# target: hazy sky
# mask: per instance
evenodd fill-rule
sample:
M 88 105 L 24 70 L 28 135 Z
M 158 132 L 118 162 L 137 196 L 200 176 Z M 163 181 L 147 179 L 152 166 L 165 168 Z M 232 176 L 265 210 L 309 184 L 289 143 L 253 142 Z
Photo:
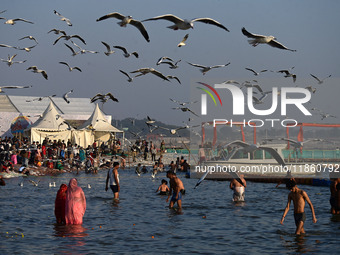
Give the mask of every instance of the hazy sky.
M 111 92 L 119 99 L 120 103 L 108 102 L 104 105 L 104 112 L 118 119 L 129 117 L 143 118 L 148 116 L 167 123 L 180 124 L 188 119 L 190 114 L 171 109 L 178 106 L 168 99 L 187 101 L 193 98 L 192 89 L 198 86 L 195 81 L 207 82 L 211 85 L 232 79 L 241 82 L 256 78 L 265 90 L 271 90 L 272 86 L 283 87 L 296 86 L 303 87 L 311 85 L 317 89 L 308 107 L 315 107 L 333 115 L 339 115 L 338 98 L 340 94 L 339 74 L 340 46 L 339 41 L 340 1 L 315 0 L 287 1 L 219 1 L 215 0 L 205 1 L 198 0 L 192 1 L 174 0 L 170 1 L 150 0 L 121 1 L 67 0 L 51 1 L 1 0 L 0 11 L 7 10 L 0 17 L 11 18 L 24 18 L 35 23 L 31 24 L 18 21 L 14 26 L 3 24 L 4 20 L 0 20 L 1 44 L 23 47 L 34 45 L 34 41 L 18 39 L 27 35 L 35 36 L 39 43 L 31 52 L 19 51 L 14 49 L 0 48 L 0 58 L 6 59 L 8 54 L 12 55 L 17 54 L 15 60 L 28 60 L 23 64 L 15 64 L 9 68 L 5 63 L 0 63 L 1 86 L 14 85 L 32 85 L 32 89 L 22 90 L 7 90 L 6 94 L 17 95 L 44 96 L 54 94 L 61 96 L 70 89 L 75 89 L 71 97 L 91 97 L 98 93 Z M 129 25 L 125 28 L 118 27 L 116 18 L 97 22 L 96 19 L 111 12 L 118 12 L 125 15 L 132 15 L 137 21 L 164 14 L 173 14 L 182 18 L 210 17 L 218 21 L 231 31 L 227 32 L 218 27 L 196 22 L 194 29 L 175 31 L 166 28 L 173 23 L 164 20 L 144 22 L 150 37 L 149 44 L 135 27 Z M 98 51 L 101 53 L 71 56 L 71 51 L 65 47 L 64 43 L 72 44 L 63 40 L 53 45 L 58 35 L 46 33 L 53 28 L 64 30 L 69 34 L 78 34 L 86 40 L 86 46 L 76 39 L 76 43 L 85 49 Z M 277 40 L 289 48 L 298 50 L 294 52 L 286 51 L 261 44 L 255 48 L 248 44 L 247 39 L 241 32 L 242 27 L 253 33 L 276 36 Z M 127 82 L 126 77 L 120 73 L 119 69 L 129 72 L 143 67 L 152 67 L 167 75 L 177 76 L 182 83 L 164 81 L 151 74 L 136 78 L 132 83 Z M 104 55 L 105 48 L 100 41 L 104 41 L 110 45 L 122 45 L 130 51 L 138 51 L 140 58 L 125 58 L 119 50 L 109 56 Z M 297 78 L 296 83 L 280 74 L 272 72 L 263 73 L 259 78 L 254 76 L 244 68 L 249 67 L 258 70 L 266 69 L 275 71 L 293 67 Z M 204 77 L 198 69 L 187 64 L 186 61 L 209 66 L 231 62 L 228 67 L 210 70 Z M 181 59 L 178 69 L 172 70 L 166 65 L 155 66 L 160 56 L 168 56 L 175 60 Z M 25 68 L 34 65 L 45 70 L 50 78 L 46 81 L 41 75 L 32 73 Z M 299 120 L 309 122 L 321 122 L 320 116 L 315 113 L 310 117 L 296 116 Z M 69 72 L 66 66 L 60 65 L 59 60 L 81 68 L 83 72 Z M 70 27 L 54 14 L 53 9 L 71 20 L 74 26 Z M 332 75 L 323 85 L 319 85 L 310 75 L 310 72 L 321 78 Z M 188 32 L 187 46 L 178 49 L 177 45 Z M 335 123 L 340 121 L 334 118 L 327 118 L 324 122 Z M 200 106 L 198 102 L 193 108 L 199 113 Z M 225 106 L 231 105 L 231 101 L 225 100 Z

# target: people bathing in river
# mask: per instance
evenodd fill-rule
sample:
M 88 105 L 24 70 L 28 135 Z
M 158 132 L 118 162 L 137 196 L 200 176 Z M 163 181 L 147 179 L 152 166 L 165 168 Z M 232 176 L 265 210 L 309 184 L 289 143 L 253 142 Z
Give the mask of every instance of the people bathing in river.
M 62 183 L 57 193 L 55 201 L 55 209 L 54 211 L 57 223 L 60 224 L 65 224 L 66 222 L 65 217 L 65 213 L 66 197 L 67 185 Z
M 232 179 L 230 183 L 229 188 L 233 190 L 233 201 L 236 202 L 243 202 L 244 200 L 245 195 L 246 181 L 243 174 L 239 174 L 240 178 L 238 180 L 236 179 Z
M 75 225 L 84 223 L 83 222 L 83 217 L 85 213 L 86 209 L 86 200 L 85 195 L 81 187 L 78 186 L 78 181 L 74 178 L 72 178 L 69 183 L 68 188 L 67 186 L 65 205 L 65 223 L 69 225 L 70 224 L 75 224 Z
M 106 186 L 105 191 L 109 190 L 108 189 L 108 185 L 110 184 L 110 187 L 114 195 L 114 200 L 119 200 L 120 185 L 119 180 L 119 176 L 118 172 L 119 164 L 118 162 L 114 162 L 113 164 L 113 168 L 109 169 L 106 180 Z
M 167 195 L 170 190 L 167 184 L 167 181 L 163 179 L 162 178 L 161 184 L 156 191 L 156 193 L 159 192 L 159 195 Z
M 186 194 L 185 193 L 185 189 L 183 183 L 176 175 L 177 174 L 171 171 L 167 171 L 167 178 L 169 178 L 170 182 L 170 191 L 167 199 L 166 202 L 168 202 L 171 196 L 170 204 L 169 202 L 169 207 L 171 210 L 176 202 L 177 202 L 178 208 L 180 211 L 182 207 L 182 195 Z
M 295 234 L 299 235 L 305 233 L 304 227 L 304 223 L 306 218 L 304 210 L 305 204 L 306 201 L 310 207 L 312 214 L 313 223 L 316 223 L 317 221 L 314 210 L 314 208 L 306 192 L 300 189 L 296 186 L 296 184 L 295 180 L 290 180 L 287 182 L 287 186 L 290 191 L 291 191 L 288 196 L 288 201 L 282 217 L 280 223 L 283 224 L 285 218 L 290 208 L 291 201 L 293 201 L 294 209 L 294 216 L 296 228 Z
M 331 180 L 330 189 L 331 197 L 330 195 L 331 213 L 334 214 L 340 214 L 340 178 L 330 178 Z

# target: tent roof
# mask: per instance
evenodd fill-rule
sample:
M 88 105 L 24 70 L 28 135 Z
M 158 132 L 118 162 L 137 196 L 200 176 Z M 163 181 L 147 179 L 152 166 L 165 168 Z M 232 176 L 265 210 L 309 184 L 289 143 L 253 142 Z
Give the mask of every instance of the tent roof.
M 60 115 L 60 114 L 56 109 L 53 103 L 54 102 L 50 102 L 48 106 L 44 112 L 41 118 L 38 119 L 35 123 L 31 125 L 30 129 L 37 129 L 47 131 L 64 131 L 70 128 L 69 127 L 66 123 L 65 123 L 63 118 Z
M 124 132 L 111 125 L 106 119 L 104 114 L 103 113 L 99 108 L 98 104 L 97 103 L 95 109 L 93 112 L 91 116 L 79 129 L 83 129 L 88 128 L 92 125 L 92 128 L 96 131 L 112 132 L 116 133 L 120 132 Z
M 81 115 L 89 115 L 93 112 L 95 105 L 91 103 L 90 98 L 69 98 L 70 104 L 66 103 L 66 101 L 61 97 L 46 97 L 41 100 L 37 100 L 38 96 L 22 96 L 4 95 L 0 95 L 0 112 L 7 112 L 14 111 L 23 113 L 38 114 L 42 114 L 48 106 L 50 102 L 53 102 L 55 107 L 60 114 L 69 115 L 74 115 L 72 114 Z

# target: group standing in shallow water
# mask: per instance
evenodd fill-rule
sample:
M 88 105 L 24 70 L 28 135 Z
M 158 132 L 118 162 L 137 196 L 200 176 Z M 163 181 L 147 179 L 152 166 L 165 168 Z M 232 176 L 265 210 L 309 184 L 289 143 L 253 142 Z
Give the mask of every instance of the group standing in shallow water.
M 86 209 L 86 198 L 82 188 L 78 186 L 78 181 L 74 178 L 72 178 L 67 187 L 65 184 L 61 184 L 60 188 L 58 191 L 55 201 L 55 213 L 56 219 L 58 224 L 75 225 L 79 225 L 83 223 L 83 217 L 85 213 Z

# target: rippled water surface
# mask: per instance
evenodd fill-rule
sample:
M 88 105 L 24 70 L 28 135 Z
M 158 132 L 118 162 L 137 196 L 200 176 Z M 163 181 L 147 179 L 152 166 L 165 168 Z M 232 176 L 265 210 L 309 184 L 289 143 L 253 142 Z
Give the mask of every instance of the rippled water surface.
M 101 170 L 98 175 L 84 174 L 65 174 L 55 177 L 35 177 L 6 179 L 7 185 L 0 188 L 0 254 L 82 254 L 99 253 L 106 254 L 115 253 L 138 254 L 260 254 L 294 254 L 298 253 L 337 254 L 340 248 L 340 217 L 334 217 L 329 212 L 329 187 L 299 186 L 308 193 L 314 205 L 318 222 L 313 225 L 310 210 L 306 204 L 307 219 L 305 225 L 306 235 L 301 237 L 294 236 L 295 227 L 292 209 L 288 214 L 283 226 L 279 223 L 286 203 L 288 192 L 284 187 L 275 189 L 275 184 L 249 183 L 246 192 L 246 203 L 234 204 L 231 200 L 232 194 L 225 181 L 204 181 L 197 189 L 193 189 L 197 180 L 184 178 L 184 175 L 179 174 L 188 192 L 183 199 L 183 210 L 181 214 L 167 208 L 166 198 L 154 193 L 166 173 L 161 173 L 152 180 L 149 173 L 138 177 L 133 170 L 120 170 L 121 190 L 119 203 L 114 203 L 112 191 L 105 192 L 106 170 Z M 76 177 L 85 193 L 87 201 L 87 208 L 82 226 L 59 226 L 55 224 L 54 209 L 54 201 L 60 183 L 67 183 L 71 177 Z M 38 187 L 33 186 L 28 179 L 40 182 Z M 49 188 L 49 182 L 56 182 L 57 188 Z M 24 187 L 17 186 L 24 179 Z

